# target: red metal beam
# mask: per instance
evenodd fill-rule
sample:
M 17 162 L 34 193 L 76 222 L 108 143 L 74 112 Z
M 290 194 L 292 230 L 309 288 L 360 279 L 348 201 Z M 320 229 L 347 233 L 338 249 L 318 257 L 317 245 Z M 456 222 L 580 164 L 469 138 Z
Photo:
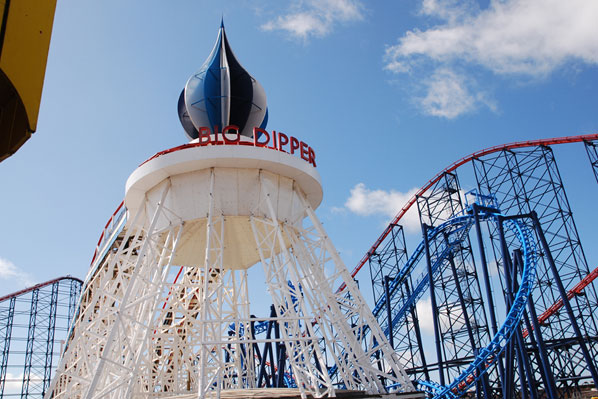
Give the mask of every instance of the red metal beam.
M 2 302 L 13 297 L 18 296 L 49 285 L 53 284 L 62 280 L 74 280 L 79 282 L 83 285 L 83 281 L 77 278 L 70 276 L 64 276 L 58 278 L 41 283 L 35 285 L 31 287 L 0 297 L 0 302 Z
M 113 221 L 118 212 L 119 212 L 124 205 L 124 200 L 123 200 L 116 209 L 106 224 L 101 234 L 95 249 L 94 254 L 92 258 L 91 265 L 94 262 L 97 256 L 101 244 L 105 234 L 109 226 Z
M 568 299 L 572 299 L 576 295 L 582 294 L 582 291 L 598 277 L 598 267 L 585 277 L 569 291 L 568 290 L 567 297 Z M 563 300 L 561 298 L 548 308 L 538 317 L 538 321 L 541 326 L 546 320 L 558 312 L 563 305 Z M 523 337 L 526 338 L 529 333 L 526 328 L 523 332 Z

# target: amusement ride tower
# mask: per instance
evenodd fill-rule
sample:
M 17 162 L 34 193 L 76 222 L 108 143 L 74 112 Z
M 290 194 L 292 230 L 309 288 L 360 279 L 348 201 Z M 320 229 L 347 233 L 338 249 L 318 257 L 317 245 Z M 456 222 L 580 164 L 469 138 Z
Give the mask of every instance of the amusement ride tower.
M 276 341 L 284 350 L 289 376 L 301 397 L 335 397 L 345 389 L 374 394 L 412 392 L 413 386 L 314 212 L 323 197 L 313 149 L 297 138 L 265 129 L 267 120 L 266 96 L 261 85 L 242 68 L 231 51 L 222 25 L 214 48 L 201 69 L 188 80 L 179 100 L 179 116 L 191 143 L 158 153 L 135 170 L 127 181 L 125 199 L 126 212 L 121 229 L 114 232 L 109 248 L 95 259 L 84 285 L 80 308 L 47 398 L 92 398 L 219 397 L 227 392 L 263 388 L 258 376 L 261 360 L 257 344 Z M 269 292 L 273 305 L 272 317 L 256 318 L 250 313 L 248 268 L 261 265 L 267 286 L 250 288 Z M 256 336 L 254 326 L 257 322 L 276 322 L 281 331 L 277 338 Z

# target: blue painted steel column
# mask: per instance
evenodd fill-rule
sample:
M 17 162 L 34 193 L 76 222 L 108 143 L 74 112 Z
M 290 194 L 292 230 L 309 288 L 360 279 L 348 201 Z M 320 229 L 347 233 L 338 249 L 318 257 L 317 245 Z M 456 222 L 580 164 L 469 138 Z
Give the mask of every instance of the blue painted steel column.
M 427 381 L 431 381 L 430 380 L 429 372 L 425 356 L 419 323 L 416 313 L 416 309 L 413 304 L 410 309 L 414 325 L 419 352 L 421 357 L 423 370 Z M 411 296 L 408 279 L 406 277 L 404 282 L 406 290 L 407 297 Z
M 525 399 L 529 398 L 528 391 L 528 386 L 527 381 L 533 381 L 533 377 L 530 369 L 521 331 L 520 327 L 521 323 L 519 322 L 511 338 L 511 347 L 515 349 L 515 354 L 517 358 L 520 382 L 521 396 Z M 506 288 L 505 293 L 507 309 L 510 309 L 514 300 L 514 294 L 517 290 L 517 268 L 515 263 L 512 259 L 508 252 L 504 238 L 504 232 L 501 219 L 500 221 L 501 243 L 503 250 L 503 255 L 505 272 Z M 530 394 L 535 398 L 530 387 Z M 507 251 L 505 255 L 504 251 Z
M 46 347 L 43 382 L 42 387 L 42 397 L 44 396 L 50 385 L 52 372 L 53 371 L 52 362 L 54 353 L 55 333 L 56 321 L 58 302 L 59 281 L 52 284 L 52 289 L 50 303 L 48 329 L 47 334 Z
M 476 228 L 476 234 L 480 256 L 482 269 L 482 273 L 484 278 L 484 285 L 488 302 L 491 324 L 493 335 L 496 335 L 498 331 L 497 322 L 495 311 L 496 307 L 494 302 L 490 280 L 486 255 L 482 236 L 479 213 L 480 209 L 478 205 L 474 203 L 472 206 L 474 214 L 474 220 Z M 504 378 L 504 366 L 501 359 L 498 357 L 497 361 L 501 382 Z
M 557 391 L 555 382 L 547 352 L 546 346 L 541 333 L 535 306 L 532 296 L 531 294 L 528 299 L 528 307 L 530 311 L 531 319 L 531 326 L 529 320 L 526 318 L 526 327 L 531 337 L 535 337 L 535 343 L 537 343 L 539 362 L 541 369 L 541 373 L 540 373 L 544 383 L 545 389 L 548 393 L 548 399 L 557 399 Z M 515 255 L 520 266 L 523 264 L 522 254 L 516 251 Z
M 511 286 L 511 276 L 510 257 L 504 233 L 504 228 L 503 224 L 504 218 L 500 214 L 497 218 L 498 229 L 502 255 L 504 273 L 506 282 L 505 283 L 505 297 L 506 311 L 508 312 L 512 304 L 511 297 L 512 299 Z M 513 356 L 513 339 L 511 338 L 507 344 L 507 349 L 505 352 L 506 357 L 505 362 L 505 373 L 503 383 L 503 398 L 511 397 L 513 392 L 513 375 L 514 371 Z
M 39 292 L 39 288 L 32 291 L 32 296 L 29 316 L 30 316 L 28 332 L 25 355 L 25 361 L 23 377 L 23 384 L 21 390 L 21 399 L 26 398 L 29 394 L 29 387 L 33 353 L 33 346 L 35 338 L 36 327 L 37 309 Z
M 519 351 L 519 362 L 523 365 L 527 378 L 529 391 L 531 399 L 536 399 L 538 395 L 536 388 L 536 380 L 531 369 L 530 360 L 526 350 L 524 339 L 520 328 L 517 328 L 515 332 Z M 512 269 L 513 281 L 513 291 L 517 291 L 519 288 L 517 278 L 520 272 L 519 270 L 523 265 L 519 262 L 522 257 L 520 249 L 515 249 L 513 256 L 513 265 Z M 524 393 L 525 385 L 522 383 L 522 393 Z M 523 379 L 520 380 L 523 382 Z
M 439 374 L 440 384 L 444 386 L 446 384 L 444 376 L 443 358 L 441 350 L 441 342 L 439 325 L 438 320 L 437 305 L 434 287 L 434 282 L 433 275 L 430 252 L 428 234 L 429 226 L 422 222 L 422 228 L 424 240 L 428 274 L 429 278 L 429 289 L 432 309 L 434 330 Z
M 385 302 L 387 314 L 388 329 L 389 333 L 388 337 L 389 343 L 392 349 L 395 349 L 394 345 L 394 341 L 392 323 L 392 319 L 390 299 L 390 293 L 389 286 L 390 278 L 387 274 L 383 279 L 384 290 L 385 296 Z
M 0 364 L 0 398 L 4 396 L 4 392 L 6 376 L 8 364 L 8 360 L 10 352 L 10 348 L 14 316 L 15 311 L 16 297 L 12 296 L 10 299 L 9 304 L 8 313 L 6 317 L 5 331 L 4 338 L 4 344 L 2 352 L 2 358 Z
M 262 381 L 265 380 L 265 386 L 269 388 L 272 386 L 269 377 L 266 372 L 266 364 L 268 361 L 268 355 L 270 358 L 271 378 L 274 379 L 274 365 L 272 343 L 268 341 L 271 339 L 271 335 L 273 327 L 273 321 L 269 320 L 266 332 L 266 341 L 264 344 L 264 348 L 261 362 L 258 374 L 258 387 L 262 387 Z M 273 304 L 271 306 L 270 319 L 276 316 Z M 274 384 L 273 380 L 272 384 Z
M 280 340 L 280 329 L 277 321 L 274 321 L 274 327 L 276 343 L 277 353 L 277 361 L 278 373 L 276 381 L 273 385 L 275 387 L 285 387 L 284 378 L 284 373 L 286 356 L 286 352 L 284 344 Z M 274 373 L 273 378 L 274 380 Z

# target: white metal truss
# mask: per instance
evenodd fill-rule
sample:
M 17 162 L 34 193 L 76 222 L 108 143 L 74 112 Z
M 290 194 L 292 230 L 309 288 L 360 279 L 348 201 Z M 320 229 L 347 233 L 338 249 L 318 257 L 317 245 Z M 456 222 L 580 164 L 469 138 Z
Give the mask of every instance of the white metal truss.
M 108 254 L 87 281 L 76 322 L 47 398 L 143 398 L 189 396 L 219 398 L 222 390 L 256 388 L 257 361 L 252 344 L 276 341 L 252 336 L 249 296 L 247 269 L 232 267 L 224 262 L 226 251 L 236 250 L 225 245 L 225 231 L 239 220 L 225 216 L 213 198 L 216 175 L 212 168 L 209 185 L 210 197 L 205 223 L 205 238 L 199 241 L 205 246 L 203 260 L 194 265 L 179 265 L 174 262 L 182 235 L 193 236 L 186 228 L 188 223 L 174 210 L 165 205 L 167 196 L 173 188 L 168 178 L 161 183 L 159 200 L 152 200 L 146 195 L 145 204 Z M 258 253 L 282 335 L 276 342 L 283 342 L 295 382 L 303 397 L 334 397 L 337 386 L 374 393 L 386 392 L 382 381 L 396 386 L 398 391 L 412 391 L 413 387 L 350 275 L 301 190 L 293 183 L 287 196 L 294 205 L 294 210 L 281 221 L 274 199 L 278 176 L 265 172 L 259 174 L 259 197 L 248 216 L 255 246 L 250 249 Z
M 299 322 L 286 324 L 285 332 L 290 337 L 311 336 L 311 341 L 303 341 L 300 348 L 293 347 L 293 340 L 286 341 L 288 354 L 298 354 L 291 362 L 294 373 L 311 396 L 334 395 L 334 389 L 322 350 L 331 358 L 339 380 L 349 389 L 362 390 L 373 394 L 386 391 L 379 378 L 396 382 L 402 391 L 411 391 L 412 387 L 408 377 L 400 365 L 397 356 L 390 346 L 362 297 L 358 288 L 302 192 L 296 186 L 292 190 L 303 206 L 300 220 L 291 222 L 278 220 L 270 199 L 273 189 L 271 181 L 262 176 L 260 180 L 263 193 L 261 197 L 267 205 L 269 218 L 251 218 L 268 286 L 279 315 L 289 314 L 298 321 L 305 320 L 303 325 Z M 385 359 L 384 366 L 374 363 L 375 356 Z M 270 225 L 271 229 L 257 228 L 259 224 Z M 343 290 L 334 291 L 338 286 L 344 286 Z M 276 255 L 276 247 L 283 249 Z

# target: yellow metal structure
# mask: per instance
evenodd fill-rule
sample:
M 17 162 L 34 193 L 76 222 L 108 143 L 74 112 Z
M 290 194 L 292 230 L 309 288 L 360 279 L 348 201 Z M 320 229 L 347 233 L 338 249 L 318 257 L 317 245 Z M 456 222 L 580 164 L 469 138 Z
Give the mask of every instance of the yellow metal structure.
M 0 34 L 0 161 L 12 155 L 31 135 L 36 129 L 53 22 L 56 4 L 56 0 L 0 0 L 0 15 L 1 19 Z

